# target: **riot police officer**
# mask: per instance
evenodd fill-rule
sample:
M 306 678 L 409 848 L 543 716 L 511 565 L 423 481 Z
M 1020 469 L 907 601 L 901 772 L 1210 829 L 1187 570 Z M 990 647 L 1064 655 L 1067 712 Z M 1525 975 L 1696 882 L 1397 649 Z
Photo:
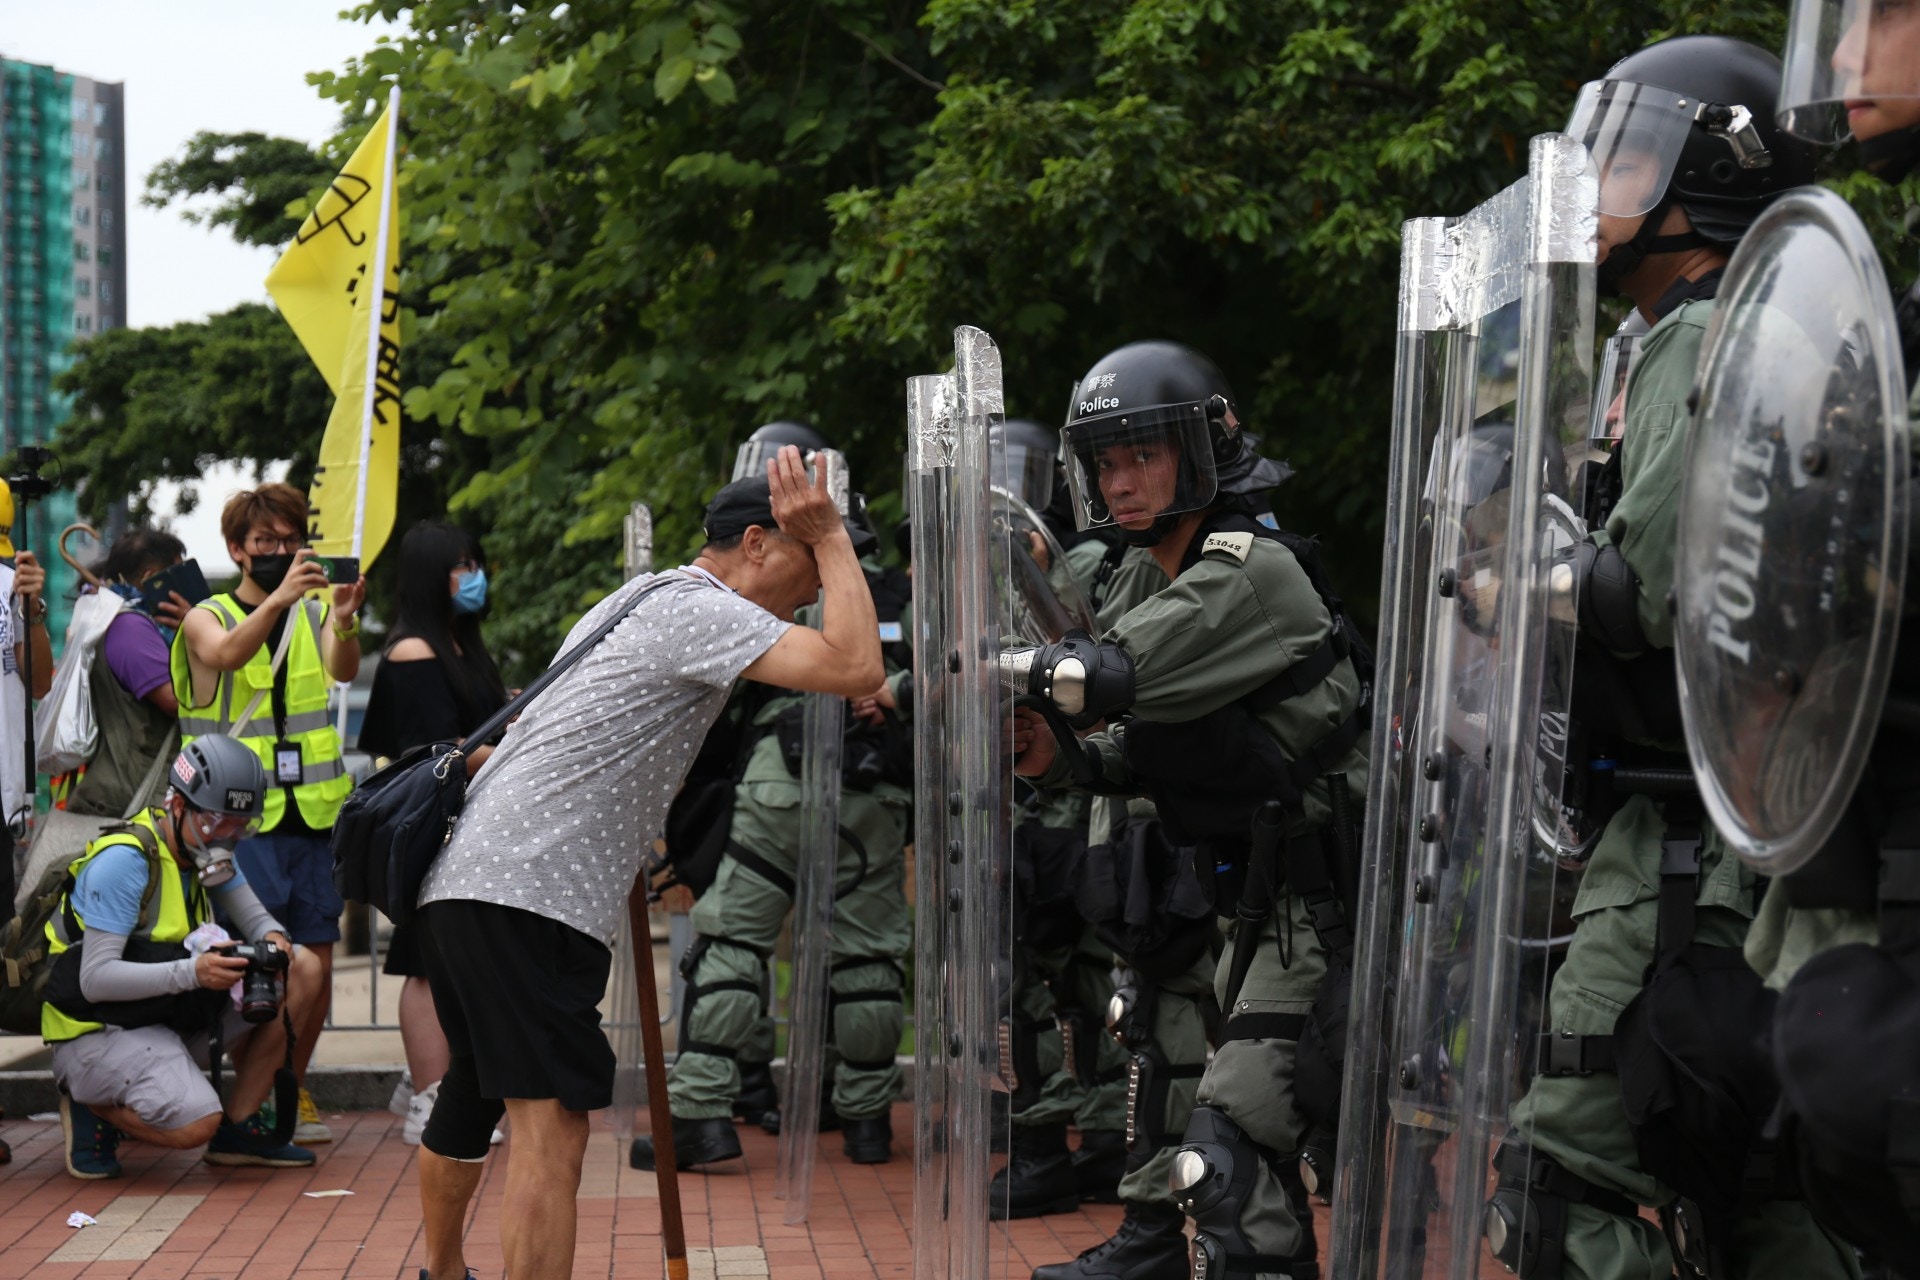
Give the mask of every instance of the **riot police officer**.
M 801 698 L 744 686 L 712 732 L 725 738 L 736 785 L 717 874 L 691 913 L 696 939 L 680 965 L 686 980 L 678 1053 L 669 1076 L 677 1164 L 689 1169 L 742 1154 L 731 1120 L 736 1115 L 777 1131 L 780 1121 L 769 1064 L 774 1049 L 767 966 L 794 897 L 800 833 Z M 900 618 L 911 593 L 902 574 L 870 559 L 878 540 L 864 524 L 855 541 L 873 593 L 890 675 L 883 708 L 866 699 L 867 716 L 848 719 L 843 759 L 829 1005 L 830 1036 L 839 1055 L 822 1127 L 841 1127 L 844 1151 L 855 1163 L 882 1163 L 891 1158 L 891 1106 L 901 1087 L 896 1051 L 904 1028 L 904 957 L 911 938 L 903 881 L 912 778 L 911 743 L 895 711 L 908 660 Z M 783 444 L 818 451 L 829 443 L 809 424 L 782 420 L 758 427 L 737 452 L 735 475 L 755 474 Z M 651 1161 L 651 1138 L 635 1140 L 635 1162 Z M 864 522 L 864 506 L 855 494 L 853 524 Z M 669 816 L 669 854 L 677 829 Z
M 1115 1203 L 1126 1163 L 1125 1137 L 1127 1056 L 1103 1027 L 1114 993 L 1112 951 L 1080 915 L 1074 890 L 1087 845 L 1089 798 L 1079 792 L 1020 789 L 1013 832 L 1013 994 L 1004 1038 L 1008 1060 L 1002 1073 L 1015 1082 L 1011 1097 L 1009 1159 L 990 1184 L 989 1205 L 994 1217 L 1021 1218 L 1070 1211 L 1084 1201 Z M 1045 530 L 1013 530 L 1034 544 L 1032 562 L 1063 588 L 1062 595 L 1094 595 L 1112 538 L 1075 529 L 1057 431 L 1022 418 L 991 427 L 1005 453 L 1008 501 L 1019 500 L 1022 519 L 1039 518 Z M 1077 1150 L 1068 1147 L 1069 1124 L 1080 1132 Z
M 1920 1211 L 1911 1136 L 1920 1129 L 1911 1100 L 1920 1090 L 1920 882 L 1914 873 L 1920 818 L 1913 787 L 1920 663 L 1911 588 L 1900 589 L 1902 552 L 1911 572 L 1912 413 L 1920 409 L 1920 284 L 1904 288 L 1890 307 L 1866 227 L 1828 193 L 1802 194 L 1741 258 L 1779 287 L 1759 304 L 1728 314 L 1728 329 L 1763 340 L 1713 346 L 1701 370 L 1702 398 L 1690 462 L 1717 476 L 1750 457 L 1754 431 L 1782 442 L 1777 465 L 1735 470 L 1760 506 L 1768 574 L 1755 576 L 1753 625 L 1726 638 L 1752 644 L 1747 664 L 1727 645 L 1681 645 L 1690 744 L 1730 844 L 1773 879 L 1746 942 L 1746 958 L 1780 996 L 1770 1050 L 1781 1080 L 1783 1148 L 1817 1219 L 1903 1275 L 1920 1255 Z M 1822 145 L 1854 140 L 1859 165 L 1891 183 L 1920 166 L 1920 15 L 1912 7 L 1841 0 L 1794 0 L 1784 58 L 1778 122 L 1791 134 Z M 1678 625 L 1686 639 L 1714 626 L 1711 571 L 1722 552 L 1730 495 L 1690 484 L 1683 496 Z M 1727 732 L 1769 745 L 1814 785 L 1788 788 L 1763 756 L 1724 753 Z M 1735 696 L 1748 673 L 1794 672 L 1796 684 L 1762 699 Z M 1805 377 L 1779 378 L 1781 363 L 1798 361 Z M 1834 271 L 1835 251 L 1866 269 Z M 1743 803 L 1754 793 L 1772 798 L 1762 810 Z M 1825 533 L 1844 512 L 1846 537 Z M 1805 326 L 1781 333 L 1781 314 Z
M 1579 625 L 1572 719 L 1622 784 L 1573 901 L 1574 934 L 1550 991 L 1550 1023 L 1534 1079 L 1494 1162 L 1500 1180 L 1484 1221 L 1496 1258 L 1525 1277 L 1665 1277 L 1677 1262 L 1691 1274 L 1846 1276 L 1854 1264 L 1797 1203 L 1780 1199 L 1761 1181 L 1740 1195 L 1742 1150 L 1709 1153 L 1732 1161 L 1732 1190 L 1684 1180 L 1670 1141 L 1630 1123 L 1627 1101 L 1644 1067 L 1644 1038 L 1630 1041 L 1623 1012 L 1670 966 L 1703 955 L 1724 959 L 1745 937 L 1756 894 L 1755 879 L 1706 828 L 1679 740 L 1667 598 L 1674 567 L 1675 496 L 1686 439 L 1686 406 L 1715 291 L 1734 246 L 1770 200 L 1810 177 L 1810 155 L 1771 124 L 1779 64 L 1763 50 L 1723 37 L 1693 36 L 1664 41 L 1633 54 L 1581 90 L 1567 131 L 1590 148 L 1600 177 L 1598 275 L 1603 288 L 1622 294 L 1651 322 L 1627 381 L 1619 443 L 1597 488 L 1593 533 L 1555 571 L 1565 609 Z M 1715 1000 L 1693 1012 L 1700 1020 L 1729 1015 L 1739 1002 Z M 1665 1233 L 1638 1215 L 1640 1204 L 1661 1207 Z M 1668 780 L 1635 793 L 1627 778 Z
M 1182 1213 L 1195 1219 L 1192 1275 L 1317 1275 L 1311 1232 L 1280 1168 L 1289 1165 L 1307 1129 L 1293 1088 L 1296 1054 L 1333 958 L 1348 948 L 1345 876 L 1354 837 L 1351 818 L 1365 792 L 1367 656 L 1308 543 L 1259 520 L 1256 498 L 1285 474 L 1248 447 L 1231 390 L 1211 360 L 1177 343 L 1144 341 L 1110 352 L 1079 381 L 1062 435 L 1076 512 L 1083 526 L 1114 526 L 1136 548 L 1153 588 L 1094 638 L 1074 636 L 1021 657 L 1016 682 L 1051 699 L 1054 713 L 1021 709 L 1015 723 L 1016 772 L 1109 795 L 1150 797 L 1154 810 L 1136 826 L 1090 833 L 1123 868 L 1118 878 L 1153 903 L 1164 946 L 1134 952 L 1135 963 L 1184 954 L 1185 967 L 1161 985 L 1162 1017 L 1171 990 L 1190 1011 L 1204 1007 L 1182 980 L 1209 973 L 1221 1020 L 1205 1030 L 1218 1047 L 1200 1080 L 1182 1146 L 1131 1172 L 1121 1188 L 1127 1212 L 1115 1236 L 1074 1262 L 1036 1269 L 1036 1280 L 1155 1280 L 1188 1274 Z M 1232 922 L 1217 964 L 1211 929 L 1194 929 L 1209 910 Z M 1195 1027 L 1161 1027 L 1160 1042 L 1184 1058 Z M 1150 1090 L 1158 1063 L 1135 1058 L 1133 1090 Z M 1065 729 L 1107 723 L 1076 748 Z M 1165 1168 L 1164 1190 L 1141 1184 Z

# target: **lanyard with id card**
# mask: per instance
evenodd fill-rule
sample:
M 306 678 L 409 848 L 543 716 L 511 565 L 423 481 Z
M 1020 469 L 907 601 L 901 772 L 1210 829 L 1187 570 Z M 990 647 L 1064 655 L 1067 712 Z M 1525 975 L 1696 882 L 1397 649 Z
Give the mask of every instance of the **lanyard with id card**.
M 279 785 L 298 785 L 303 779 L 302 751 L 299 744 L 282 740 L 275 743 L 273 752 L 274 780 Z

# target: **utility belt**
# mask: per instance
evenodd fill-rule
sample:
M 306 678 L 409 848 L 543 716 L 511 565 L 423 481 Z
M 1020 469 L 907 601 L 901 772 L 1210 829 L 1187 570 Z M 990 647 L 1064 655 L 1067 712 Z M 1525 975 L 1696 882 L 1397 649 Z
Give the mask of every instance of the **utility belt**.
M 1615 1073 L 1642 1169 L 1680 1193 L 1684 1203 L 1664 1218 L 1684 1274 L 1706 1277 L 1722 1273 L 1717 1250 L 1734 1215 L 1794 1194 L 1780 1176 L 1766 1128 L 1779 1091 L 1763 1040 L 1773 1020 L 1775 998 L 1745 960 L 1741 948 L 1706 945 L 1694 940 L 1705 824 L 1700 802 L 1677 789 L 1665 798 L 1655 951 L 1643 989 L 1626 1007 L 1607 1036 L 1549 1031 L 1538 1039 L 1537 1073 L 1550 1077 Z M 1664 790 L 1666 779 L 1649 774 Z

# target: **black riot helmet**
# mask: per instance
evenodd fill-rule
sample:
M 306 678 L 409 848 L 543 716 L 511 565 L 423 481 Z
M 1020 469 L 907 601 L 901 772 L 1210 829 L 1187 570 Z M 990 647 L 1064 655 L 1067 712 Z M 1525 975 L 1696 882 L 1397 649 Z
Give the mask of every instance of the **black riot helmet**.
M 1231 387 L 1217 366 L 1201 353 L 1178 343 L 1157 340 L 1133 343 L 1109 353 L 1093 365 L 1075 387 L 1061 439 L 1077 528 L 1085 530 L 1153 517 L 1150 528 L 1123 531 L 1131 545 L 1151 546 L 1160 541 L 1178 514 L 1210 508 L 1221 495 L 1253 494 L 1276 486 L 1287 472 L 1254 452 L 1241 427 Z M 1145 504 L 1137 511 L 1110 504 L 1102 483 L 1103 474 L 1127 475 L 1124 501 Z M 1144 486 L 1134 483 L 1133 473 L 1152 477 Z
M 738 449 L 731 480 L 764 476 L 767 460 L 775 455 L 783 445 L 795 445 L 806 455 L 831 447 L 819 431 L 809 424 L 798 420 L 777 420 L 758 427 Z
M 1728 37 L 1695 35 L 1660 41 L 1617 62 L 1604 77 L 1580 89 L 1566 132 L 1590 149 L 1601 178 L 1600 213 L 1620 217 L 1646 216 L 1634 238 L 1611 249 L 1600 269 L 1601 283 L 1613 288 L 1649 254 L 1677 252 L 1703 245 L 1727 248 L 1737 244 L 1763 208 L 1781 193 L 1814 181 L 1815 149 L 1779 129 L 1775 118 L 1781 71 L 1779 60 L 1761 47 Z M 1686 211 L 1692 232 L 1662 236 L 1658 229 L 1673 204 Z

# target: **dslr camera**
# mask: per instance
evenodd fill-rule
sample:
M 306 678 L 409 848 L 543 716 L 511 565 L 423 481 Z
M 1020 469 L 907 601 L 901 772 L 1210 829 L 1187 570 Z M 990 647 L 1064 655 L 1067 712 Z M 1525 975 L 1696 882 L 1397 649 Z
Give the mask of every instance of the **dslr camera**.
M 244 1020 L 255 1024 L 271 1021 L 278 1012 L 280 1003 L 279 982 L 289 972 L 290 954 L 269 940 L 250 943 L 232 943 L 212 948 L 216 954 L 243 959 L 249 963 L 242 979 L 241 1013 Z

